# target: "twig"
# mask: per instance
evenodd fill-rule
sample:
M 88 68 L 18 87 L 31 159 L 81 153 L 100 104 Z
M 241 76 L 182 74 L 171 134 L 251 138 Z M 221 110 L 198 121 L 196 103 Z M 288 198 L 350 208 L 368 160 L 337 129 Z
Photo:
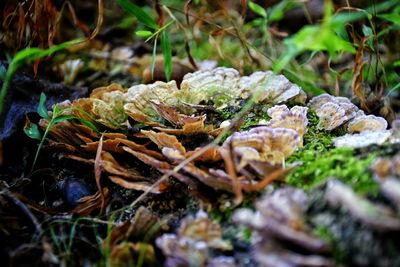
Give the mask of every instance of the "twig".
M 105 198 L 101 185 L 101 181 L 102 163 L 102 159 L 101 155 L 103 148 L 103 136 L 105 135 L 102 135 L 99 142 L 97 149 L 95 160 L 94 168 L 95 178 L 96 184 L 100 194 L 101 194 L 101 205 L 100 214 L 102 214 L 104 209 L 105 202 Z
M 41 236 L 43 232 L 41 225 L 37 219 L 26 205 L 16 197 L 15 197 L 13 193 L 7 189 L 3 189 L 0 193 L 1 194 L 2 194 L 16 206 L 20 209 L 31 222 L 35 229 L 35 239 Z

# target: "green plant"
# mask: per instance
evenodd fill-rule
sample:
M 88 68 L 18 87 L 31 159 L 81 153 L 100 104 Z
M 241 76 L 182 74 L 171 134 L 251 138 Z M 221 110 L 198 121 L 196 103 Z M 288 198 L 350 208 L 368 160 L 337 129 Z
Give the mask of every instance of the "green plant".
M 338 52 L 346 52 L 355 53 L 356 51 L 354 45 L 336 32 L 344 32 L 344 27 L 347 22 L 346 20 L 339 23 L 334 21 L 332 16 L 333 10 L 333 6 L 330 1 L 326 1 L 324 9 L 324 18 L 322 24 L 316 25 L 309 25 L 302 27 L 302 29 L 294 35 L 284 40 L 284 42 L 288 50 L 274 65 L 274 69 L 276 72 L 280 72 L 288 62 L 304 51 L 313 51 L 311 52 L 327 51 L 331 57 L 336 57 Z
M 12 59 L 10 63 L 6 72 L 0 70 L 0 78 L 3 82 L 0 92 L 0 115 L 4 112 L 4 101 L 8 91 L 11 81 L 12 77 L 19 67 L 25 62 L 31 62 L 35 60 L 49 56 L 56 52 L 70 47 L 78 43 L 82 42 L 82 39 L 76 39 L 56 45 L 47 49 L 43 49 L 34 47 L 30 48 L 26 48 L 16 53 Z
M 60 105 L 56 104 L 53 109 L 52 115 L 50 116 L 45 105 L 46 101 L 46 95 L 43 93 L 41 93 L 39 103 L 37 109 L 38 114 L 44 119 L 48 121 L 48 124 L 43 135 L 42 136 L 37 125 L 33 123 L 27 123 L 24 128 L 25 134 L 31 138 L 34 139 L 40 140 L 34 159 L 32 166 L 32 171 L 36 163 L 42 147 L 47 136 L 50 130 L 55 124 L 60 122 L 64 122 L 68 120 L 75 119 L 79 120 L 80 122 L 96 132 L 98 131 L 96 126 L 91 122 L 75 115 L 69 113 L 72 111 L 77 111 L 83 114 L 89 118 L 93 117 L 86 112 L 80 109 L 76 108 L 68 108 L 62 109 Z
M 355 43 L 349 41 L 345 28 L 347 24 L 362 19 L 367 18 L 370 24 L 373 25 L 372 19 L 375 13 L 387 10 L 397 4 L 395 1 L 386 1 L 366 9 L 355 9 L 350 13 L 345 12 L 333 15 L 333 6 L 331 1 L 327 0 L 325 3 L 323 20 L 321 24 L 311 25 L 307 25 L 303 27 L 295 34 L 283 40 L 288 50 L 273 64 L 274 71 L 279 72 L 294 58 L 304 52 L 309 51 L 314 53 L 326 50 L 331 58 L 335 58 L 338 53 L 346 52 L 355 53 L 357 46 Z M 398 7 L 393 13 L 378 15 L 378 17 L 385 19 L 398 25 L 400 16 Z
M 162 53 L 163 51 L 164 63 L 164 69 L 167 81 L 171 78 L 172 68 L 172 52 L 171 43 L 168 35 L 167 28 L 171 26 L 175 21 L 173 20 L 160 27 L 145 11 L 138 6 L 132 3 L 128 0 L 117 0 L 117 3 L 126 11 L 131 15 L 135 16 L 138 20 L 152 31 L 144 30 L 136 31 L 136 35 L 139 37 L 146 38 L 146 42 L 153 41 L 152 66 L 152 78 L 154 75 L 155 63 L 157 48 L 158 39 L 160 38 Z

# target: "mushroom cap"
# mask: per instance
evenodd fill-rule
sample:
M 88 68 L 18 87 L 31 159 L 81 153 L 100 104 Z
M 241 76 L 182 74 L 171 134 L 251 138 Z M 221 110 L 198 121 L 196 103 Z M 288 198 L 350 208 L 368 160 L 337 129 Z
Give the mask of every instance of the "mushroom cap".
M 334 96 L 327 94 L 322 94 L 317 96 L 316 96 L 311 99 L 308 104 L 309 105 L 307 106 L 316 111 L 317 110 L 323 105 L 326 103 L 331 102 L 336 102 Z
M 358 107 L 353 104 L 348 98 L 342 97 L 335 97 L 328 94 L 323 94 L 313 98 L 309 101 L 308 106 L 315 111 L 320 120 L 318 127 L 321 129 L 329 130 L 333 130 L 352 118 L 356 117 L 358 111 L 359 111 Z
M 289 108 L 285 105 L 275 105 L 267 110 L 267 114 L 273 119 L 275 118 L 279 118 L 284 114 L 286 114 L 290 112 Z
M 350 121 L 348 125 L 347 130 L 349 133 L 357 133 L 367 131 L 377 131 L 386 130 L 388 124 L 386 120 L 384 118 L 375 116 L 376 115 L 362 115 L 356 117 L 352 120 Z
M 388 140 L 391 134 L 392 133 L 388 130 L 385 130 L 381 131 L 377 131 L 373 132 L 369 131 L 365 131 L 358 134 L 347 134 L 343 136 L 337 137 L 333 139 L 334 143 L 336 147 L 347 147 L 358 148 L 365 147 L 370 145 L 375 144 L 381 145 L 382 144 Z
M 270 70 L 265 72 L 256 72 L 248 76 L 243 76 L 240 80 L 239 86 L 240 86 L 243 96 L 249 96 L 253 93 L 255 93 L 255 102 L 280 103 L 285 102 L 296 97 L 300 95 L 299 100 L 303 100 L 304 93 L 301 88 L 294 84 L 290 82 L 287 78 L 282 75 L 275 75 Z
M 323 104 L 320 108 L 316 110 L 316 113 L 320 120 L 318 126 L 317 126 L 319 129 L 332 130 L 338 127 L 344 123 L 347 119 L 346 113 L 344 109 L 339 105 L 335 103 L 331 102 L 326 102 L 328 103 Z
M 227 139 L 222 146 L 222 148 L 232 147 L 234 154 L 240 158 L 243 164 L 244 161 L 257 160 L 268 162 L 273 165 L 280 164 L 298 148 L 300 142 L 300 138 L 296 131 L 292 129 L 280 128 L 272 128 L 264 126 L 260 126 L 245 132 L 236 133 Z

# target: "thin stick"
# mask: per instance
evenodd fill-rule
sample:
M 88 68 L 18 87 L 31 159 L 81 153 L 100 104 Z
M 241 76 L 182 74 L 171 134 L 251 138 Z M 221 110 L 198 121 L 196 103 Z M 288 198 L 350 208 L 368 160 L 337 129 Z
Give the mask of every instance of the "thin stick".
M 0 193 L 1 194 L 2 194 L 8 199 L 16 206 L 28 217 L 35 229 L 35 236 L 36 238 L 42 235 L 43 231 L 41 225 L 37 219 L 26 205 L 16 197 L 15 198 L 14 194 L 7 189 L 3 189 Z

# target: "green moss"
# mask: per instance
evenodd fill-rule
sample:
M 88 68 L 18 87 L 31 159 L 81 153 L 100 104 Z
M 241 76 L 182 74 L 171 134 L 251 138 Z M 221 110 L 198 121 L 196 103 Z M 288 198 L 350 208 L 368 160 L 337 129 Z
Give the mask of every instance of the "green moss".
M 314 111 L 310 110 L 308 112 L 308 119 L 309 121 L 308 130 L 304 137 L 304 147 L 300 150 L 299 150 L 297 154 L 301 154 L 301 152 L 306 151 L 315 151 L 320 153 L 326 151 L 327 151 L 333 147 L 332 142 L 332 138 L 336 136 L 336 134 L 332 132 L 328 131 L 320 130 L 317 127 L 319 120 Z
M 357 156 L 353 149 L 349 148 L 334 148 L 332 144 L 332 138 L 340 134 L 341 128 L 335 132 L 330 132 L 317 129 L 318 119 L 313 112 L 309 112 L 309 127 L 308 132 L 305 136 L 304 141 L 304 147 L 300 149 L 288 159 L 288 163 L 299 161 L 302 162 L 302 166 L 293 171 L 287 178 L 286 182 L 291 185 L 302 188 L 306 190 L 314 188 L 325 181 L 328 177 L 336 177 L 340 179 L 344 182 L 351 185 L 359 193 L 374 192 L 377 188 L 376 184 L 372 179 L 372 174 L 368 170 L 369 166 L 376 157 L 375 153 L 371 153 L 366 156 L 361 155 Z
M 245 116 L 243 120 L 243 122 L 240 128 L 239 127 L 239 131 L 243 131 L 248 130 L 253 126 L 258 125 L 260 120 L 265 119 L 263 120 L 269 121 L 270 117 L 268 116 L 267 111 L 272 105 L 270 104 L 254 104 L 253 106 Z M 228 107 L 226 108 L 218 111 L 220 116 L 225 120 L 230 119 L 230 120 L 234 119 L 237 115 L 240 109 L 241 108 Z
M 289 163 L 301 161 L 304 164 L 288 175 L 286 182 L 291 185 L 302 188 L 306 190 L 314 188 L 325 181 L 330 177 L 336 177 L 351 185 L 359 193 L 376 192 L 377 187 L 375 182 L 372 179 L 372 175 L 368 170 L 369 166 L 376 157 L 376 153 L 366 153 L 360 155 L 350 148 L 335 148 L 332 141 L 333 137 L 344 135 L 344 127 L 331 131 L 320 130 L 317 127 L 319 120 L 314 111 L 308 110 L 308 117 L 309 122 L 308 131 L 304 137 L 304 146 L 295 152 L 286 162 Z M 261 119 L 270 120 L 269 116 L 267 115 L 268 105 L 256 104 L 246 116 L 240 130 L 247 130 L 258 124 Z M 238 112 L 228 108 L 220 111 L 220 116 L 226 119 L 232 119 Z

